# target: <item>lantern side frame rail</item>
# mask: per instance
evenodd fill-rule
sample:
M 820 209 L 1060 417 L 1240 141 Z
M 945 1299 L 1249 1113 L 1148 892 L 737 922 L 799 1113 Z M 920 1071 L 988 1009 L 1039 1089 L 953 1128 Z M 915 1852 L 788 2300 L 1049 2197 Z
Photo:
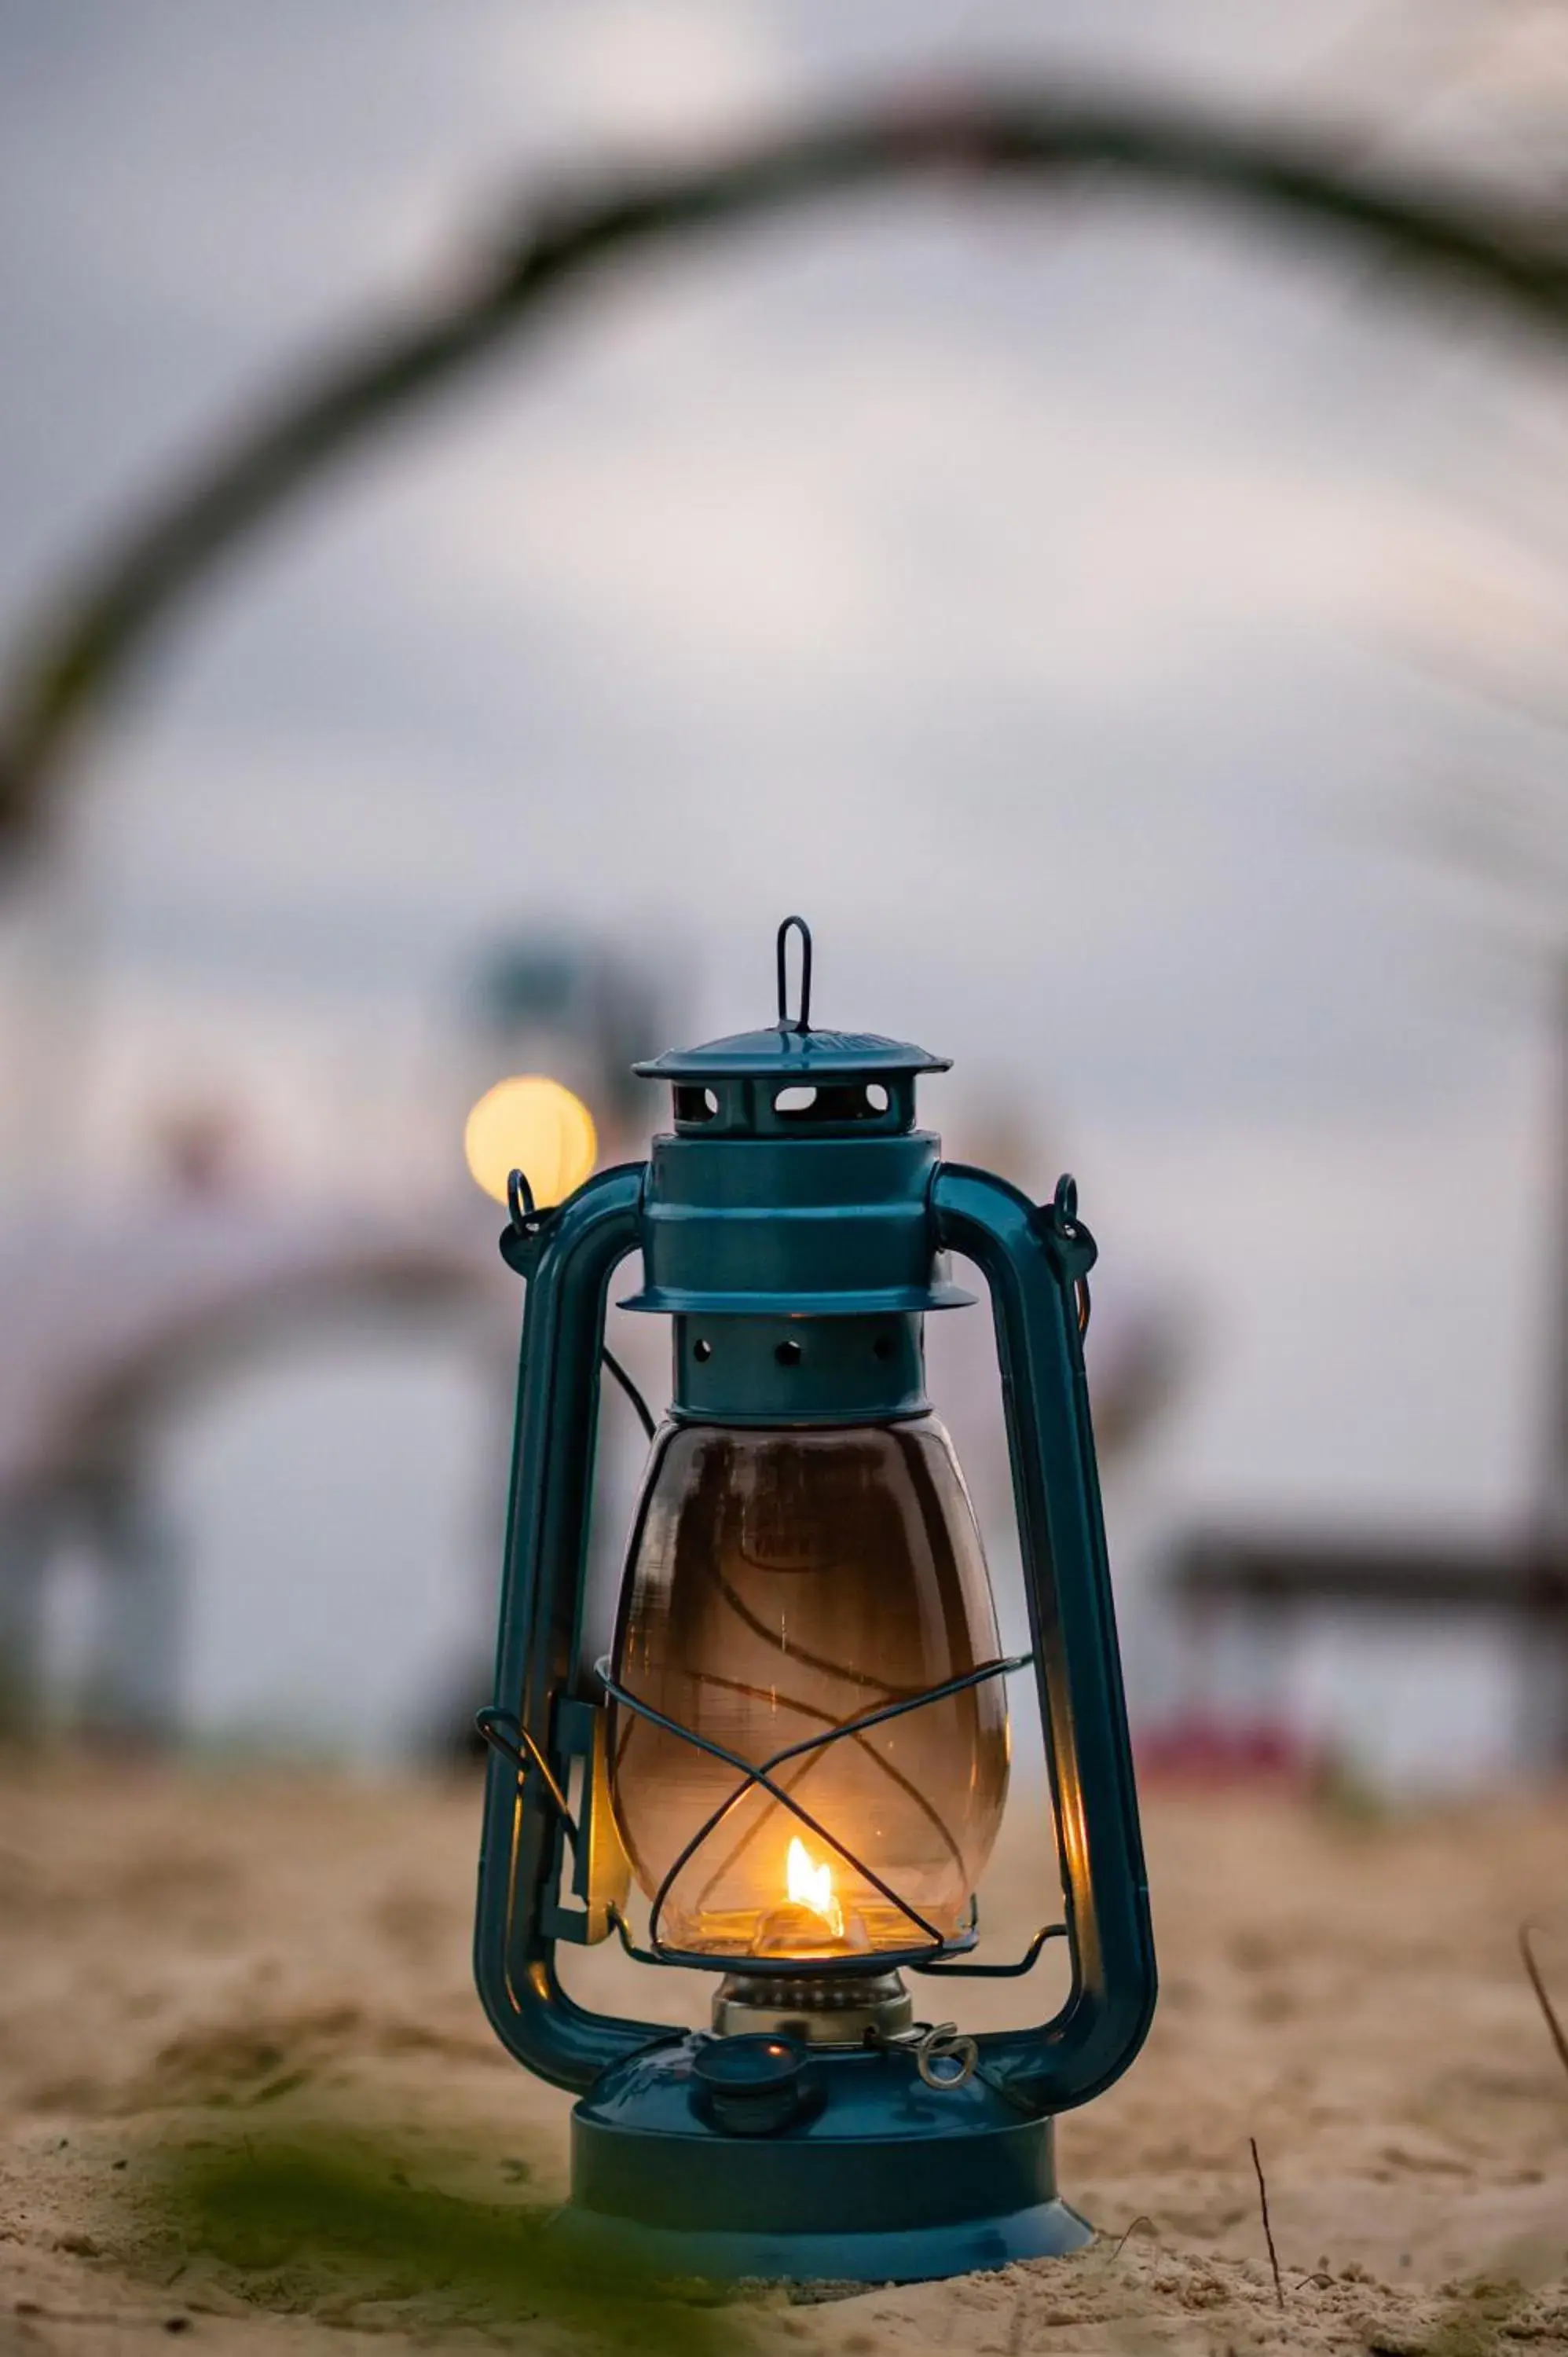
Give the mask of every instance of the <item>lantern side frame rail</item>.
M 1086 2103 L 1121 2074 L 1143 2043 L 1154 2009 L 1157 1978 L 1082 1354 L 1080 1286 L 1097 1254 L 1069 1180 L 1044 1208 L 987 1172 L 941 1162 L 934 1168 L 927 1207 L 933 1251 L 956 1251 L 981 1271 L 992 1300 L 1051 1807 L 1063 1887 L 1071 1981 L 1066 2003 L 1042 2025 L 979 2035 L 984 2075 L 1020 2108 L 1042 2115 Z M 580 1691 L 583 1589 L 606 1309 L 611 1274 L 641 1243 L 645 1163 L 603 1171 L 524 1235 L 503 1233 L 502 1257 L 528 1281 L 495 1693 L 514 1702 L 520 1742 L 511 1761 L 491 1745 L 475 1940 L 475 1975 L 488 2016 L 506 2049 L 540 2076 L 582 2094 L 611 2066 L 689 2032 L 594 2012 L 567 1995 L 556 1970 L 558 1888 L 566 1834 L 547 1783 L 565 1798 L 555 1707 Z M 1018 1967 L 966 1966 L 925 1957 L 926 1971 L 1009 1975 Z M 519 1770 L 537 1747 L 552 1771 L 549 1781 Z M 1058 1929 L 1047 1925 L 1034 1943 L 1025 1970 Z M 711 1972 L 735 1961 L 697 1958 Z
M 501 1256 L 526 1285 L 494 1691 L 526 1757 L 542 1753 L 557 1794 L 565 1798 L 554 1706 L 573 1693 L 578 1661 L 606 1308 L 613 1271 L 639 1246 L 646 1163 L 616 1166 L 594 1176 L 566 1202 L 535 1217 L 526 1235 L 509 1223 L 500 1239 Z M 474 1939 L 474 1975 L 483 2008 L 503 2047 L 535 2075 L 583 2094 L 613 2065 L 684 2032 L 596 2011 L 575 2001 L 558 1977 L 556 1932 L 548 1927 L 544 1900 L 559 1881 L 562 1824 L 545 1779 L 517 1771 L 492 1740 L 485 1790 Z
M 1040 1207 L 1004 1178 L 967 1165 L 941 1162 L 932 1175 L 930 1206 L 934 1247 L 958 1254 L 981 1272 L 991 1300 L 1051 1803 L 1064 1888 L 1073 1982 L 1066 2003 L 1050 2020 L 1032 2028 L 981 2032 L 975 2040 L 988 2077 L 1011 2096 L 1043 2114 L 1077 2107 L 1112 2085 L 1140 2050 L 1153 2018 L 1158 1987 L 1150 1907 L 1083 1352 L 1082 1286 L 1099 1254 L 1093 1235 L 1079 1217 L 1076 1182 L 1064 1175 L 1051 1201 Z

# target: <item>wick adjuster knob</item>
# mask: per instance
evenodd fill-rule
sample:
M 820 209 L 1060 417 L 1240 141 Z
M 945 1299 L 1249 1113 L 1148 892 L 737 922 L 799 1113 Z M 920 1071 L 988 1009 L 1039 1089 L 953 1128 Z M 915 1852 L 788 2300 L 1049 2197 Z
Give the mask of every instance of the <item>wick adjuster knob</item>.
M 779 2132 L 799 2115 L 806 2102 L 805 2053 L 792 2040 L 778 2035 L 744 2034 L 713 2040 L 703 2047 L 693 2060 L 693 2106 L 720 2128 L 739 2136 L 762 2136 Z

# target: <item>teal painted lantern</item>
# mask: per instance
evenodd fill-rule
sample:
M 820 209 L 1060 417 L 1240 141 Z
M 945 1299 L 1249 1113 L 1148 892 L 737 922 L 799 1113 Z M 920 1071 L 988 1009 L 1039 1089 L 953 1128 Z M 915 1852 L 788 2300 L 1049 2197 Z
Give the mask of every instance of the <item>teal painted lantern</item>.
M 997 1176 L 940 1160 L 938 1138 L 915 1127 L 915 1083 L 947 1064 L 913 1045 L 811 1028 L 811 937 L 795 918 L 779 931 L 779 1023 L 638 1067 L 672 1090 L 672 1125 L 644 1163 L 603 1171 L 547 1212 L 516 1173 L 502 1253 L 528 1289 L 494 1705 L 479 1716 L 490 1749 L 475 1943 L 478 1988 L 502 2043 L 534 2073 L 575 2093 L 572 2199 L 561 2222 L 681 2276 L 912 2281 L 1075 2248 L 1090 2231 L 1056 2190 L 1053 2118 L 1109 2087 L 1138 2052 L 1155 2003 L 1155 1962 L 1082 1352 L 1095 1249 L 1067 1178 L 1043 1208 Z M 1029 1652 L 1004 1657 L 979 1534 L 950 1440 L 925 1396 L 923 1318 L 974 1301 L 950 1276 L 950 1253 L 977 1270 L 993 1306 L 1028 1609 Z M 585 1659 L 585 1555 L 601 1367 L 606 1303 L 617 1267 L 638 1253 L 644 1280 L 625 1306 L 671 1320 L 672 1403 L 651 1437 L 610 1653 Z M 977 1962 L 977 1888 L 1002 1816 L 1009 1778 L 1006 1680 L 1031 1674 L 1037 1692 L 1064 1910 L 1014 1962 Z M 642 1963 L 713 1973 L 712 2020 L 682 2031 L 585 2009 L 561 1985 L 556 1950 L 616 1937 Z M 1069 1996 L 1040 2027 L 967 2035 L 944 2019 L 965 1976 L 1025 1977 L 1053 1936 L 1070 1953 Z M 800 1013 L 785 1015 L 785 950 L 791 926 L 803 946 Z

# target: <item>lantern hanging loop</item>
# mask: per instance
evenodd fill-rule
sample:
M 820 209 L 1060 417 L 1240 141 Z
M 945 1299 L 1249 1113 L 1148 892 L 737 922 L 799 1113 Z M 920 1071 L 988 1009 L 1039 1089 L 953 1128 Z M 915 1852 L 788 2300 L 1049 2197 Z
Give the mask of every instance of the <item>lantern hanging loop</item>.
M 812 937 L 807 921 L 798 914 L 790 914 L 778 928 L 776 952 L 778 1025 L 780 1029 L 792 1028 L 799 1037 L 810 1033 L 810 1011 L 812 968 Z M 787 970 L 787 938 L 792 927 L 799 932 L 801 944 L 801 971 L 799 1016 L 791 1024 L 788 1011 Z

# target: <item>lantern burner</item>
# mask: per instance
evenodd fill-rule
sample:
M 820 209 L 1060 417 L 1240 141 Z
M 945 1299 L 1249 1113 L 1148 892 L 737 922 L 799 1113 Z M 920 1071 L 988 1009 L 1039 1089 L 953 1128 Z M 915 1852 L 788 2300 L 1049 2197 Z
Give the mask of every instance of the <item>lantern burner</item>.
M 808 2046 L 863 2046 L 872 2038 L 892 2038 L 909 2029 L 914 2019 L 913 2002 L 899 1974 L 896 1970 L 874 1976 L 825 1973 L 819 1976 L 764 1978 L 731 1975 L 724 1980 L 712 2004 L 714 2031 L 723 2037 L 753 2031 L 790 2037 Z

